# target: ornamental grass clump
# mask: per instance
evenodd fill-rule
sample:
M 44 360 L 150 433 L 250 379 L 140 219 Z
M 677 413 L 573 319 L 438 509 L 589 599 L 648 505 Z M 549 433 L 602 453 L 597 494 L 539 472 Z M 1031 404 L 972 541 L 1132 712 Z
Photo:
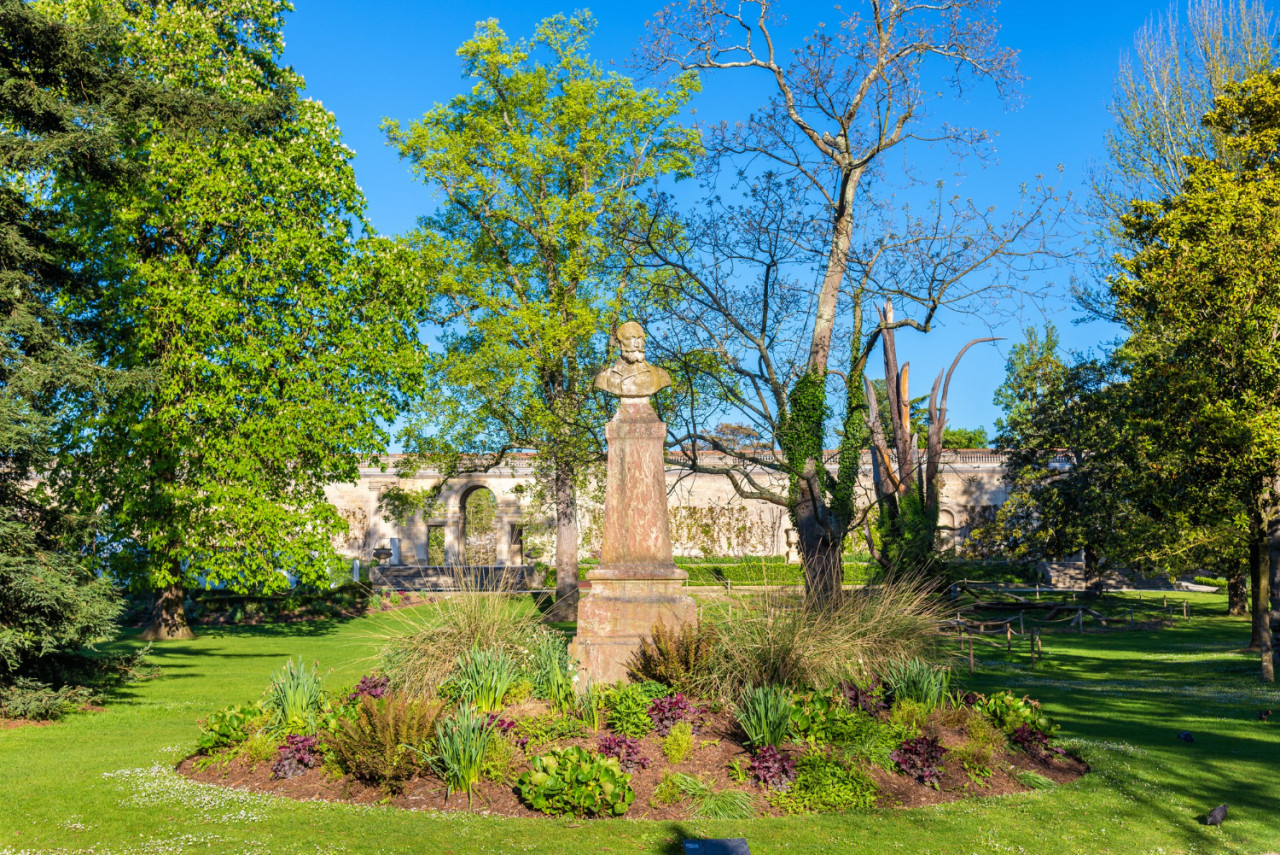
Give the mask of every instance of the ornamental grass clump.
M 435 752 L 429 762 L 446 784 L 446 799 L 455 791 L 465 792 L 471 806 L 474 787 L 479 780 L 483 771 L 486 750 L 495 732 L 492 720 L 469 703 L 463 702 L 453 716 L 439 723 L 436 729 Z
M 540 626 L 537 613 L 513 591 L 504 576 L 497 591 L 479 591 L 473 578 L 458 570 L 453 581 L 460 594 L 456 596 L 439 598 L 420 607 L 393 612 L 396 630 L 384 637 L 380 651 L 378 671 L 388 677 L 391 688 L 401 693 L 420 698 L 432 698 L 453 673 L 459 658 L 473 650 L 502 651 L 516 659 L 525 655 L 545 629 Z
M 799 691 L 831 686 L 848 677 L 869 678 L 871 663 L 897 662 L 914 658 L 937 659 L 941 653 L 937 623 L 941 615 L 937 601 L 921 579 L 902 577 L 840 596 L 835 602 L 823 604 L 807 603 L 804 598 L 788 592 L 772 590 L 734 599 L 731 620 L 727 611 L 715 625 L 715 646 L 710 655 L 705 684 L 707 695 L 730 701 L 748 687 L 780 686 Z
M 316 733 L 320 714 L 326 703 L 321 679 L 316 664 L 308 673 L 300 657 L 296 665 L 290 660 L 273 679 L 263 699 L 263 708 L 267 716 L 267 729 L 277 737 L 289 734 L 312 735 Z
M 454 671 L 453 681 L 462 700 L 471 704 L 481 713 L 496 712 L 500 710 L 508 690 L 517 678 L 517 669 L 511 657 L 501 650 L 484 650 L 474 649 L 458 657 Z
M 793 709 L 791 691 L 775 686 L 764 686 L 747 690 L 736 709 L 737 721 L 746 738 L 746 745 L 755 750 L 770 747 L 778 748 L 790 735 Z
M 529 658 L 528 671 L 533 688 L 534 696 L 547 701 L 552 707 L 563 713 L 571 711 L 577 704 L 574 688 L 574 668 L 567 649 L 567 642 L 562 634 L 544 630 L 533 636 L 528 650 Z

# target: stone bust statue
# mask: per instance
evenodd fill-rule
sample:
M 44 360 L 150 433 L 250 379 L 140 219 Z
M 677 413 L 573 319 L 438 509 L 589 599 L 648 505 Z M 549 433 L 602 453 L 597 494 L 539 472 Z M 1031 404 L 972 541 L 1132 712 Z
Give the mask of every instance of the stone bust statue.
M 663 368 L 646 363 L 644 354 L 645 330 L 637 322 L 626 322 L 619 327 L 616 334 L 621 350 L 621 358 L 601 371 L 595 378 L 595 387 L 622 398 L 646 398 L 671 384 L 670 376 Z

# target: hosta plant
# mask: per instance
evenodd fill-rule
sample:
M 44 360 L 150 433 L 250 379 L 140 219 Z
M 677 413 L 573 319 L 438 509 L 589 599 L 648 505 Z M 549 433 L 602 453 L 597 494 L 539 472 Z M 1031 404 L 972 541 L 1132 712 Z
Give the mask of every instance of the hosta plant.
M 533 809 L 552 815 L 595 816 L 605 815 L 620 816 L 626 813 L 636 796 L 630 784 L 631 775 L 622 770 L 617 758 L 607 758 L 574 746 L 534 757 L 529 771 L 522 775 L 517 783 L 517 789 L 523 801 Z
M 1058 728 L 1043 711 L 1039 702 L 1026 696 L 1020 698 L 1007 690 L 985 698 L 981 698 L 974 704 L 974 708 L 980 711 L 1005 731 L 1011 732 L 1024 725 L 1052 736 Z
M 199 751 L 205 754 L 241 743 L 249 737 L 254 719 L 261 719 L 262 709 L 256 705 L 230 706 L 223 710 L 211 713 L 208 717 L 198 722 L 201 731 L 197 743 Z
M 941 767 L 947 751 L 941 746 L 935 738 L 924 736 L 902 742 L 900 747 L 891 754 L 891 758 L 897 765 L 901 772 L 928 786 L 939 789 L 942 775 Z

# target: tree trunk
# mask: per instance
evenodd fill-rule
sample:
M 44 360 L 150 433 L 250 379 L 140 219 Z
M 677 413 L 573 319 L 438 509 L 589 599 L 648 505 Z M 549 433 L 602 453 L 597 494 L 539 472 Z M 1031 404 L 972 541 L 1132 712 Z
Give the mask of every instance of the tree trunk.
M 1264 593 L 1264 588 L 1261 577 L 1261 565 L 1259 551 L 1260 544 L 1257 537 L 1253 537 L 1250 542 L 1249 549 L 1249 569 L 1251 590 L 1250 594 L 1251 610 L 1251 637 L 1249 650 L 1260 650 L 1262 640 L 1261 635 L 1261 629 L 1266 608 L 1265 601 L 1262 597 Z
M 1271 683 L 1275 681 L 1275 669 L 1271 625 L 1271 572 L 1268 545 L 1265 531 L 1260 531 L 1255 538 L 1255 544 L 1251 551 L 1251 556 L 1254 560 L 1254 577 L 1258 584 L 1258 589 L 1255 599 L 1254 620 L 1258 637 L 1261 669 L 1261 678 L 1263 682 Z
M 1267 522 L 1266 545 L 1260 557 L 1261 561 L 1267 564 L 1266 574 L 1269 582 L 1268 638 L 1273 639 L 1276 633 L 1280 631 L 1280 509 L 1273 505 Z M 1271 672 L 1273 681 L 1275 668 L 1280 665 L 1280 650 L 1275 650 L 1275 645 L 1271 643 L 1272 653 L 1272 668 Z
M 184 604 L 184 588 L 180 582 L 176 582 L 159 589 L 153 624 L 140 636 L 145 640 L 188 640 L 196 637 L 187 622 Z
M 796 526 L 799 549 L 804 570 L 806 600 L 815 604 L 827 604 L 836 602 L 843 592 L 842 538 L 835 538 L 819 520 L 813 500 L 803 496 L 796 508 Z
M 556 516 L 556 589 L 555 603 L 546 616 L 546 620 L 558 622 L 576 621 L 577 617 L 579 563 L 578 559 L 579 535 L 576 502 L 576 490 L 572 469 L 568 464 L 557 462 L 553 478 Z
M 1249 608 L 1246 581 L 1246 574 L 1243 568 L 1237 567 L 1227 572 L 1228 616 L 1242 616 L 1249 613 Z

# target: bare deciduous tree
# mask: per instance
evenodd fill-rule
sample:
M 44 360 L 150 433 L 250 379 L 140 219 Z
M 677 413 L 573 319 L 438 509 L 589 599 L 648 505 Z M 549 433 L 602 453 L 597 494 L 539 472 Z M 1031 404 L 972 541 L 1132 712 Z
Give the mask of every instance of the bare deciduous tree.
M 666 414 L 681 465 L 729 476 L 740 494 L 786 506 L 796 527 L 810 595 L 827 600 L 840 590 L 842 544 L 857 511 L 857 479 L 866 436 L 862 372 L 883 328 L 907 327 L 929 331 L 939 310 L 984 308 L 1025 284 L 1024 273 L 1044 260 L 1063 205 L 1042 182 L 1024 190 L 1021 207 L 1004 217 L 959 197 L 947 198 L 942 184 L 919 212 L 922 181 L 910 168 L 889 168 L 885 155 L 909 142 L 942 144 L 955 156 L 988 155 L 988 132 L 947 123 L 930 109 L 948 84 L 960 92 L 974 82 L 989 82 L 1006 97 L 1018 82 L 1013 52 L 997 44 L 992 0 L 870 1 L 829 29 L 820 24 L 798 47 L 785 48 L 774 1 L 683 0 L 657 14 L 640 60 L 648 69 L 753 70 L 767 94 L 766 104 L 742 122 L 704 128 L 710 197 L 701 213 L 680 215 L 668 199 L 654 204 L 654 218 L 636 242 L 646 264 L 678 275 L 664 311 L 678 319 L 667 337 L 667 358 L 684 369 L 685 384 Z M 744 419 L 770 441 L 762 449 L 731 448 L 714 437 L 713 425 Z M 841 403 L 836 459 L 823 459 L 833 403 Z M 891 324 L 875 320 L 871 307 L 887 297 L 905 309 Z M 726 177 L 741 200 L 725 204 L 714 192 Z M 891 178 L 916 202 L 915 210 L 895 196 Z

